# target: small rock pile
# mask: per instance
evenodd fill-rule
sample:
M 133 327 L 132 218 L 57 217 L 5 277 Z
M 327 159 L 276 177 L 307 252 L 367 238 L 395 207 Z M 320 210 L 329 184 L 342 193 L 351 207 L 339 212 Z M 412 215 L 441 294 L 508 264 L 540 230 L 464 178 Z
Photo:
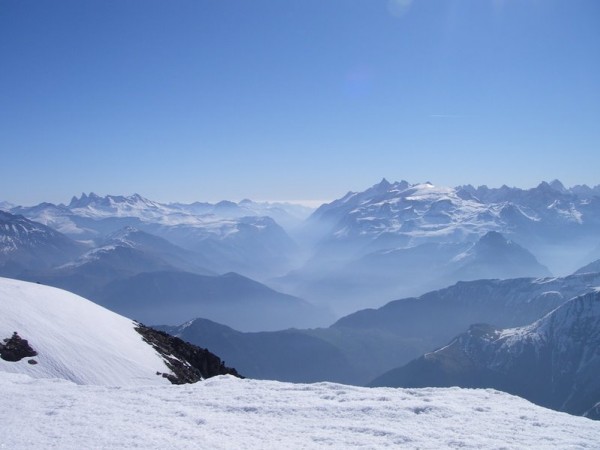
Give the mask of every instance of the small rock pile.
M 28 341 L 20 337 L 16 331 L 12 334 L 12 337 L 3 339 L 3 342 L 0 342 L 0 358 L 6 361 L 15 362 L 19 361 L 24 358 L 36 356 L 37 352 L 29 345 Z

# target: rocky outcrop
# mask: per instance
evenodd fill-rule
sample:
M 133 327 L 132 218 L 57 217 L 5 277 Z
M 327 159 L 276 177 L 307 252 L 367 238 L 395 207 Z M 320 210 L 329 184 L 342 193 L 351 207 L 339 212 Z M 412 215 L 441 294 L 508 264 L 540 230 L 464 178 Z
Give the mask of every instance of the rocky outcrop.
M 221 359 L 206 349 L 187 343 L 181 339 L 140 324 L 134 329 L 141 334 L 145 342 L 151 345 L 163 358 L 166 364 L 173 374 L 156 373 L 166 378 L 173 384 L 179 384 L 194 383 L 203 379 L 227 374 L 242 378 L 236 369 L 227 367 Z
M 14 332 L 12 337 L 3 339 L 3 342 L 0 343 L 0 358 L 6 361 L 15 362 L 19 361 L 24 358 L 36 356 L 37 352 L 29 345 L 28 341 L 20 337 L 17 332 Z

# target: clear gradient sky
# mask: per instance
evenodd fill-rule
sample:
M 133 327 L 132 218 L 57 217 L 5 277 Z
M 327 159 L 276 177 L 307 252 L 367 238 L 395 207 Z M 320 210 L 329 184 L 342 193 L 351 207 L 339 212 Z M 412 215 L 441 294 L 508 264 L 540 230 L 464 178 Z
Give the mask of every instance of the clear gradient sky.
M 429 181 L 439 185 L 480 184 L 531 187 L 543 180 L 560 179 L 566 184 L 600 184 L 600 0 L 213 0 L 0 0 L 0 199 L 24 205 L 45 201 L 68 202 L 73 194 L 92 191 L 101 195 L 137 193 L 158 201 L 333 199 L 350 190 L 362 190 L 385 177 L 390 180 Z

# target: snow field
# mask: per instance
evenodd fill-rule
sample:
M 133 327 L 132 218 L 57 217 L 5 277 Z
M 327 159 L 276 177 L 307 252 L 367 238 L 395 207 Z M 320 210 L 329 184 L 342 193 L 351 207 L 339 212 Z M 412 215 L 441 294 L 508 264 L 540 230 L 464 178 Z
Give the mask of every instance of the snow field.
M 157 352 L 149 345 L 144 342 L 141 335 L 134 330 L 135 322 L 112 312 L 70 292 L 42 285 L 3 278 L 0 278 L 0 339 L 10 338 L 15 330 L 39 355 L 16 362 L 10 362 L 0 359 L 0 371 L 27 374 L 35 378 L 60 378 L 83 384 L 120 385 L 143 384 L 169 384 L 168 380 L 156 375 L 157 371 L 163 373 L 171 372 Z M 39 363 L 32 365 L 27 362 L 32 358 Z
M 2 426 L 0 448 L 22 449 L 37 448 L 79 449 L 83 448 L 212 449 L 409 448 L 431 449 L 450 448 L 525 449 L 597 449 L 600 442 L 600 423 L 542 408 L 517 397 L 493 390 L 364 388 L 327 383 L 295 384 L 270 381 L 242 380 L 227 376 L 213 378 L 193 385 L 124 387 L 78 385 L 63 380 L 33 379 L 25 375 L 0 373 L 0 422 Z

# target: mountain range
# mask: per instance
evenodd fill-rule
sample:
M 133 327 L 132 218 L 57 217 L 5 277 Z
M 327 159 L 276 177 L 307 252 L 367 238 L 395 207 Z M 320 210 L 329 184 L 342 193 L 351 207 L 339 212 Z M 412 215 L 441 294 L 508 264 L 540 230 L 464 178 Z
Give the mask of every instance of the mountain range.
M 517 328 L 503 329 L 481 324 L 473 325 L 442 348 L 426 354 L 404 366 L 385 373 L 372 382 L 371 386 L 418 387 L 430 387 L 457 386 L 469 388 L 494 388 L 517 395 L 546 407 L 600 420 L 600 380 L 597 376 L 600 366 L 600 290 L 571 299 L 542 318 L 527 326 Z
M 496 189 L 467 186 L 452 188 L 435 186 L 431 183 L 411 184 L 405 181 L 390 183 L 384 179 L 379 183 L 361 193 L 350 192 L 339 200 L 320 206 L 310 218 L 310 222 L 326 224 L 328 228 L 321 224 L 323 237 L 332 244 L 351 241 L 364 245 L 363 250 L 376 250 L 379 246 L 390 247 L 390 240 L 403 247 L 408 243 L 462 240 L 471 236 L 479 237 L 489 231 L 497 231 L 520 238 L 535 235 L 543 240 L 556 237 L 555 232 L 571 227 L 591 232 L 599 224 L 600 188 L 590 189 L 584 196 L 579 189 L 566 190 L 558 180 L 551 183 L 543 182 L 535 188 L 525 189 L 503 187 Z M 562 236 L 569 239 L 574 236 Z
M 599 247 L 600 199 L 591 187 L 565 188 L 560 182 L 542 183 L 534 189 L 471 187 L 448 188 L 384 180 L 366 191 L 347 195 L 321 207 L 303 222 L 284 205 L 257 204 L 248 200 L 210 204 L 161 204 L 136 195 L 99 197 L 93 194 L 73 198 L 69 205 L 42 204 L 32 207 L 14 207 L 0 215 L 0 274 L 65 288 L 132 319 L 133 329 L 162 365 L 136 359 L 141 353 L 130 334 L 123 334 L 127 347 L 135 348 L 131 372 L 118 372 L 119 380 L 157 376 L 176 383 L 203 378 L 198 366 L 226 370 L 216 355 L 206 363 L 206 351 L 186 347 L 184 340 L 215 351 L 249 377 L 299 382 L 330 381 L 358 384 L 424 383 L 498 388 L 552 408 L 597 419 L 600 401 L 592 375 L 597 370 L 596 309 L 600 279 L 595 253 Z M 41 335 L 34 328 L 12 321 L 0 349 L 8 367 L 46 376 L 69 378 L 69 372 L 55 360 L 39 361 Z M 114 343 L 91 337 L 92 345 L 118 353 Z M 586 263 L 573 275 L 552 277 L 582 260 Z M 99 317 L 104 314 L 70 306 L 66 310 Z M 263 212 L 290 218 L 285 227 Z M 40 332 L 54 337 L 59 332 L 39 323 Z M 73 343 L 71 349 L 64 343 L 61 352 L 84 352 Z M 344 316 L 333 323 L 327 307 Z M 103 328 L 124 328 L 106 319 Z M 7 297 L 25 288 L 9 287 Z M 7 364 L 23 351 L 19 364 Z M 72 314 L 52 321 L 65 324 Z M 53 314 L 28 311 L 34 317 Z M 85 379 L 101 382 L 86 371 Z M 7 306 L 9 317 L 19 313 Z M 530 373 L 540 382 L 528 382 Z M 103 355 L 104 367 L 112 367 Z
M 112 281 L 93 293 L 90 298 L 99 304 L 119 313 L 147 324 L 178 324 L 196 317 L 202 317 L 226 323 L 244 331 L 275 330 L 292 327 L 306 327 L 316 324 L 328 323 L 332 318 L 328 312 L 315 307 L 299 298 L 275 291 L 262 284 L 235 273 L 229 273 L 217 276 L 208 276 L 178 271 L 154 271 Z
M 324 325 L 334 319 L 330 313 L 299 298 L 278 292 L 246 277 L 231 272 L 220 275 L 204 267 L 211 265 L 209 260 L 202 260 L 193 251 L 184 249 L 164 239 L 129 226 L 106 235 L 91 248 L 43 225 L 20 216 L 2 212 L 4 235 L 3 264 L 0 268 L 0 274 L 63 288 L 92 300 L 117 312 L 147 323 L 175 324 L 197 317 L 204 317 L 222 322 L 246 331 L 267 330 Z
M 600 226 L 600 188 L 583 186 L 567 189 L 558 181 L 544 182 L 531 189 L 460 186 L 455 188 L 436 186 L 430 183 L 412 184 L 406 181 L 390 183 L 386 179 L 362 192 L 350 192 L 341 198 L 318 208 L 307 220 L 303 235 L 312 243 L 311 256 L 304 265 L 276 280 L 275 287 L 316 302 L 326 304 L 344 314 L 353 311 L 362 301 L 362 306 L 379 306 L 395 298 L 419 295 L 457 281 L 479 277 L 498 278 L 555 274 L 564 276 L 590 261 L 590 249 L 599 246 L 598 230 Z M 501 247 L 499 238 L 494 241 L 486 239 L 492 258 L 486 257 L 482 242 L 478 250 L 469 250 L 490 232 L 499 233 L 510 246 Z M 471 269 L 458 267 L 462 261 L 467 264 L 472 259 Z M 527 258 L 521 248 L 531 253 Z M 340 301 L 335 297 L 334 292 L 339 292 Z M 511 264 L 516 258 L 520 264 Z
M 303 329 L 256 333 L 243 333 L 203 319 L 196 319 L 177 326 L 161 326 L 157 328 L 196 344 L 205 343 L 249 377 L 301 382 L 330 381 L 362 385 L 366 384 L 385 372 L 407 363 L 418 356 L 442 346 L 473 324 L 487 323 L 499 328 L 526 326 L 552 311 L 573 297 L 591 292 L 600 284 L 600 273 L 589 273 L 561 278 L 528 278 L 501 280 L 480 280 L 458 283 L 447 288 L 425 294 L 417 298 L 410 298 L 393 301 L 378 309 L 361 310 L 342 318 L 327 328 Z
M 149 200 L 137 194 L 129 196 L 101 196 L 92 193 L 73 198 L 69 205 L 45 203 L 30 207 L 14 207 L 9 212 L 19 214 L 52 228 L 73 239 L 95 243 L 104 240 L 105 236 L 127 227 L 131 227 L 166 239 L 176 245 L 183 247 L 194 255 L 194 262 L 201 266 L 210 262 L 212 272 L 219 273 L 235 271 L 252 276 L 264 277 L 283 273 L 292 262 L 296 246 L 286 232 L 271 217 L 259 214 L 268 211 L 285 223 L 300 222 L 304 209 L 295 205 L 277 204 L 263 204 L 246 201 L 226 207 L 222 202 L 205 208 L 197 205 L 165 204 Z
M 456 282 L 488 278 L 542 277 L 551 275 L 550 271 L 537 260 L 529 251 L 495 231 L 489 231 L 475 242 L 423 243 L 413 247 L 378 250 L 348 262 L 314 262 L 273 282 L 281 290 L 294 292 L 299 296 L 327 305 L 339 313 L 346 314 L 368 306 L 379 306 L 389 300 L 416 295 L 447 286 Z
M 576 274 L 591 273 L 600 272 L 600 259 L 599 259 L 592 262 L 577 270 L 575 273 Z
M 16 274 L 27 269 L 38 269 L 50 267 L 66 262 L 82 253 L 85 246 L 72 240 L 51 228 L 42 224 L 29 220 L 22 216 L 0 211 L 0 270 L 5 273 Z
M 110 283 L 136 282 L 142 274 L 182 271 L 205 276 L 236 273 L 316 306 L 302 321 L 284 321 L 276 326 L 322 326 L 328 319 L 309 321 L 328 309 L 338 317 L 366 307 L 379 307 L 394 299 L 419 296 L 457 282 L 485 278 L 545 277 L 554 274 L 564 276 L 598 258 L 592 249 L 599 248 L 600 208 L 599 188 L 583 186 L 566 188 L 559 182 L 543 183 L 531 189 L 460 186 L 455 188 L 434 186 L 430 183 L 389 182 L 385 179 L 362 192 L 352 192 L 319 208 L 305 220 L 308 209 L 288 204 L 257 203 L 252 201 L 184 204 L 155 202 L 136 194 L 130 196 L 83 194 L 66 205 L 45 203 L 30 207 L 14 206 L 9 210 L 11 224 L 17 216 L 30 221 L 30 226 L 52 228 L 71 249 L 67 252 L 45 243 L 55 254 L 39 251 L 32 257 L 32 248 L 44 248 L 41 243 L 19 243 L 20 252 L 3 250 L 0 273 L 24 279 L 43 282 L 73 290 L 94 299 L 103 297 L 102 290 Z M 10 234 L 6 226 L 0 233 L 7 243 Z M 226 322 L 238 328 L 240 322 Z M 206 318 L 222 320 L 221 315 Z

